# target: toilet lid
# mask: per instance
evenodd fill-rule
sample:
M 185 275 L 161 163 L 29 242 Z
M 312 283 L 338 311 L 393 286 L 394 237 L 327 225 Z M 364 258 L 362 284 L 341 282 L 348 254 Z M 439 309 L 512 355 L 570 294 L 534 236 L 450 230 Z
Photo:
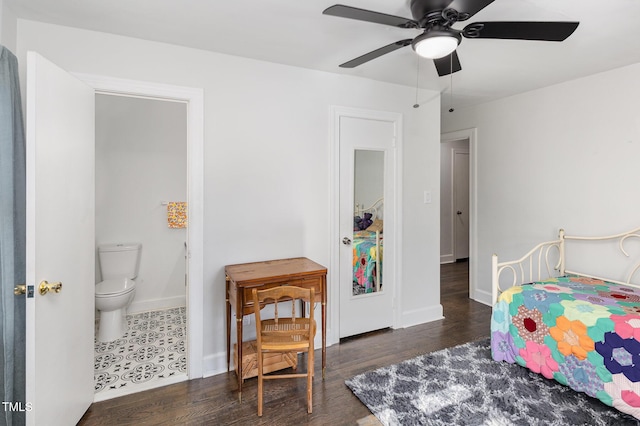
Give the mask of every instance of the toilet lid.
M 135 281 L 128 278 L 121 278 L 117 279 L 112 279 L 103 281 L 97 284 L 96 287 L 95 292 L 97 296 L 103 296 L 115 294 L 119 294 L 126 293 L 135 289 Z

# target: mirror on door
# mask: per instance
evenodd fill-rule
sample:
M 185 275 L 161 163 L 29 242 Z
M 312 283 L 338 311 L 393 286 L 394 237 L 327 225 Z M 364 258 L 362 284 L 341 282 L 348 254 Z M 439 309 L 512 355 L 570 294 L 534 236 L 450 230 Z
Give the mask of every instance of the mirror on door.
M 354 203 L 353 262 L 353 295 L 357 296 L 383 291 L 383 253 L 384 195 L 384 151 L 362 150 L 355 150 L 354 161 Z

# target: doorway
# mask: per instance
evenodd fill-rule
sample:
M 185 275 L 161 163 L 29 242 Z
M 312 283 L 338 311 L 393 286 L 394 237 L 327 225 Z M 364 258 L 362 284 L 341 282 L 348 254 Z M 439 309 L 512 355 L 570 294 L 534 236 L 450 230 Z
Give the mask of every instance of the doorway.
M 95 402 L 187 380 L 186 349 L 187 345 L 186 312 L 186 271 L 187 223 L 171 213 L 179 207 L 184 207 L 187 197 L 187 103 L 96 93 L 95 98 L 95 170 L 96 228 L 95 239 L 98 255 L 96 259 L 96 283 L 104 279 L 100 261 L 100 248 L 106 245 L 136 243 L 141 245 L 139 265 L 135 280 L 136 288 L 132 299 L 126 309 L 126 333 L 102 341 L 98 338 L 104 331 L 100 310 L 96 311 L 95 373 Z
M 203 250 L 203 188 L 204 108 L 204 95 L 202 89 L 176 86 L 76 73 L 74 75 L 94 89 L 96 96 L 105 95 L 144 99 L 182 104 L 186 110 L 186 184 L 187 190 L 186 201 L 188 208 L 188 224 L 186 230 L 186 244 L 181 247 L 186 265 L 185 274 L 185 282 L 186 312 L 184 318 L 186 322 L 187 334 L 184 338 L 187 343 L 183 350 L 186 354 L 186 367 L 189 379 L 203 377 L 203 277 L 204 273 Z M 158 195 L 158 207 L 166 210 L 165 202 L 178 200 L 166 200 Z
M 441 264 L 445 264 L 460 261 L 468 261 L 469 291 L 469 297 L 477 300 L 475 280 L 477 273 L 477 265 L 475 257 L 476 249 L 475 223 L 476 219 L 476 159 L 475 154 L 477 141 L 475 128 L 461 131 L 441 134 Z

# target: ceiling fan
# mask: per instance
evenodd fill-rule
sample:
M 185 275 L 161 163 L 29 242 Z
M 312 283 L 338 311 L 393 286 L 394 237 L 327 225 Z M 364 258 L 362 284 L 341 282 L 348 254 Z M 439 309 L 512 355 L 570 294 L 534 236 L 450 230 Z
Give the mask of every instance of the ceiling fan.
M 453 24 L 469 19 L 495 0 L 411 0 L 410 7 L 413 19 L 406 18 L 338 4 L 324 10 L 323 14 L 404 28 L 425 30 L 413 39 L 400 40 L 372 51 L 340 65 L 343 68 L 353 68 L 398 49 L 411 45 L 414 51 L 419 55 L 433 60 L 439 76 L 444 76 L 462 70 L 456 49 L 463 38 L 505 39 L 550 41 L 563 41 L 573 33 L 580 22 L 511 22 L 507 21 L 483 22 L 474 22 L 459 30 L 452 28 Z

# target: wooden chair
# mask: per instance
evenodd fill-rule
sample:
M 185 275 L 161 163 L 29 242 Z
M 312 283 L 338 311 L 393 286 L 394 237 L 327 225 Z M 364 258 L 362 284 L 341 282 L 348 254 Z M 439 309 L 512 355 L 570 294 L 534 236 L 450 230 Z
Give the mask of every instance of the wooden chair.
M 264 290 L 252 289 L 255 314 L 257 341 L 258 379 L 258 416 L 262 416 L 263 400 L 263 380 L 307 377 L 307 395 L 308 413 L 312 413 L 312 383 L 314 367 L 314 338 L 316 331 L 316 324 L 314 318 L 315 289 L 306 289 L 293 286 L 279 286 Z M 272 352 L 283 353 L 290 353 L 307 352 L 307 373 L 263 374 L 263 354 Z M 269 299 L 275 302 L 275 317 L 271 319 L 261 319 L 260 310 Z M 308 316 L 301 317 L 296 315 L 296 300 L 309 303 Z M 278 301 L 291 301 L 291 315 L 279 316 Z

